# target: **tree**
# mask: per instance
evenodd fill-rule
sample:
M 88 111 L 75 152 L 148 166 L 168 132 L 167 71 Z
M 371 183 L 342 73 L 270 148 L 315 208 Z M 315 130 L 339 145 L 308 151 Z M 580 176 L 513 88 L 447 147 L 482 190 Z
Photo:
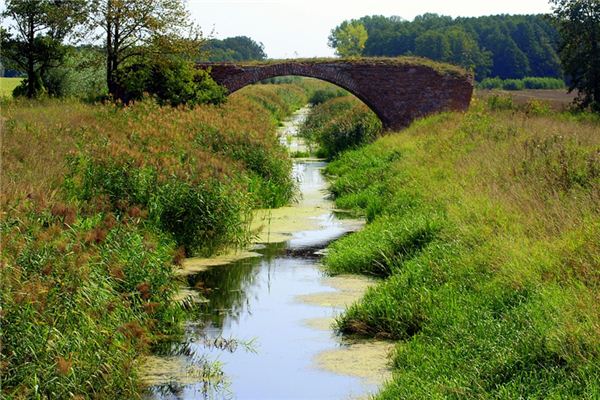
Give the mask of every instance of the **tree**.
M 207 54 L 208 61 L 216 62 L 223 61 L 239 61 L 260 60 L 264 60 L 267 56 L 264 51 L 264 46 L 262 43 L 258 43 L 249 37 L 243 36 L 224 38 L 223 40 L 215 39 L 209 39 L 203 49 Z
M 335 49 L 337 55 L 344 57 L 354 57 L 361 56 L 369 35 L 364 25 L 358 21 L 346 21 L 339 26 L 331 31 L 331 35 L 329 37 L 329 46 Z
M 74 28 L 85 20 L 87 11 L 85 0 L 71 0 L 67 1 L 55 0 L 8 0 L 1 16 L 10 18 L 12 25 L 10 31 L 2 30 L 0 34 L 4 58 L 12 68 L 26 72 L 27 76 L 22 89 L 29 98 L 35 97 L 44 90 L 43 80 L 49 69 L 60 65 L 64 59 L 65 51 L 63 41 L 73 32 Z
M 569 91 L 578 90 L 578 101 L 581 108 L 590 108 L 596 112 L 600 112 L 600 0 L 550 0 L 554 7 L 554 17 L 561 35 L 561 43 L 559 49 L 559 53 L 565 73 L 569 81 Z
M 117 73 L 120 67 L 139 63 L 141 59 L 156 61 L 157 58 L 166 58 L 172 56 L 191 58 L 197 53 L 201 43 L 201 33 L 190 23 L 189 14 L 182 0 L 94 0 L 92 22 L 103 31 L 103 38 L 106 54 L 106 76 L 108 91 L 113 95 L 117 94 L 120 85 L 117 79 Z
M 415 40 L 415 53 L 420 56 L 429 58 L 438 61 L 445 61 L 449 60 L 451 53 L 450 43 L 447 36 L 441 32 L 437 31 L 426 31 Z
M 406 21 L 396 17 L 387 17 L 378 15 L 362 17 L 356 20 L 346 21 L 333 30 L 334 33 L 353 21 L 363 25 L 367 31 L 367 40 L 361 55 L 370 56 L 392 56 L 420 54 L 437 59 L 451 62 L 475 70 L 477 80 L 501 74 L 504 78 L 519 78 L 527 75 L 563 78 L 558 53 L 558 30 L 544 15 L 502 15 L 481 17 L 455 18 L 433 14 L 425 14 L 417 17 L 412 21 Z

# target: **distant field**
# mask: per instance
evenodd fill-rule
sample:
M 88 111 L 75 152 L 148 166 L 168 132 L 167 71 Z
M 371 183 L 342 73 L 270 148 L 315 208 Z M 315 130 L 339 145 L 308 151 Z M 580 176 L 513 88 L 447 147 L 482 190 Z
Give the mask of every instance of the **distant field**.
M 564 90 L 545 90 L 531 89 L 515 91 L 495 90 L 477 90 L 476 92 L 477 96 L 484 99 L 495 94 L 499 94 L 511 97 L 516 104 L 523 104 L 531 100 L 539 100 L 548 103 L 554 110 L 563 110 L 575 99 L 576 95 L 575 93 L 568 93 Z
M 11 96 L 14 89 L 18 86 L 22 79 L 23 78 L 0 78 L 0 97 L 4 97 Z

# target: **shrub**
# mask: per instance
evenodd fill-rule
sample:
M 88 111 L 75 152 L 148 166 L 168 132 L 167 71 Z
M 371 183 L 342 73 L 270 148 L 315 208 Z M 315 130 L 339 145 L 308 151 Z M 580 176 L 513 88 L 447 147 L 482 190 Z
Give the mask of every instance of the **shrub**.
M 525 87 L 524 82 L 521 80 L 512 79 L 508 79 L 504 81 L 502 85 L 502 89 L 507 90 L 523 90 Z
M 342 151 L 372 142 L 380 135 L 382 128 L 380 120 L 368 107 L 353 97 L 346 96 L 333 98 L 315 107 L 310 114 L 300 131 L 300 135 L 312 143 L 317 144 L 318 148 L 317 154 L 322 157 L 332 159 Z
M 316 90 L 309 98 L 309 102 L 314 105 L 318 105 L 324 103 L 329 100 L 334 98 L 344 96 L 348 93 L 344 90 L 337 88 L 330 87 L 330 88 Z
M 543 77 L 526 77 L 522 79 L 508 79 L 504 80 L 497 77 L 495 78 L 487 78 L 481 81 L 477 86 L 481 89 L 485 89 L 489 90 L 494 89 L 512 90 L 535 89 L 543 89 L 550 90 L 565 89 L 566 87 L 564 80 L 555 78 Z
M 564 80 L 553 78 L 528 77 L 523 79 L 523 82 L 526 89 L 565 89 L 566 87 Z
M 117 73 L 118 88 L 115 96 L 125 103 L 142 99 L 146 93 L 155 96 L 161 104 L 167 104 L 173 106 L 185 105 L 192 106 L 200 104 L 222 104 L 225 100 L 226 90 L 215 82 L 210 75 L 209 71 L 194 68 L 192 63 L 179 60 L 169 60 L 171 61 L 150 62 L 143 64 L 136 64 L 121 68 Z
M 515 105 L 511 97 L 504 95 L 494 94 L 487 99 L 487 104 L 490 109 L 496 111 L 507 110 L 511 110 L 515 109 Z

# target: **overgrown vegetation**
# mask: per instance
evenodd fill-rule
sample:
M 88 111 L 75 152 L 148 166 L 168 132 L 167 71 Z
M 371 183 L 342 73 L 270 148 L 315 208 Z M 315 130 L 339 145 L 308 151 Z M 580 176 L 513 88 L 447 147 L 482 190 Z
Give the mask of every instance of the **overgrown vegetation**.
M 600 39 L 600 0 L 551 0 L 550 2 L 553 6 L 553 17 L 560 34 L 559 54 L 565 73 L 569 78 L 569 87 L 570 91 L 576 90 L 578 94 L 577 104 L 583 109 L 588 109 L 600 114 L 600 47 L 598 43 Z
M 540 89 L 549 90 L 566 89 L 565 82 L 561 79 L 534 77 L 527 77 L 522 79 L 513 79 L 487 78 L 485 79 L 478 84 L 478 88 L 483 89 L 523 90 L 526 89 Z
M 127 107 L 83 104 L 72 100 L 12 101 L 3 103 L 2 178 L 0 233 L 2 238 L 0 273 L 1 398 L 139 398 L 136 360 L 156 342 L 179 333 L 185 313 L 184 306 L 172 301 L 177 285 L 175 266 L 187 254 L 209 255 L 225 247 L 246 244 L 249 238 L 248 217 L 253 207 L 277 207 L 289 202 L 295 191 L 290 175 L 291 160 L 274 135 L 277 120 L 307 101 L 307 93 L 299 87 L 257 86 L 233 95 L 227 105 L 186 108 L 161 107 L 153 101 L 138 102 Z
M 369 223 L 365 229 L 333 243 L 324 260 L 326 268 L 333 273 L 358 272 L 383 278 L 337 320 L 337 328 L 344 333 L 399 340 L 393 356 L 394 377 L 376 397 L 380 399 L 465 398 L 597 398 L 600 394 L 600 313 L 600 240 L 600 125 L 597 119 L 567 114 L 551 116 L 501 102 L 501 98 L 488 104 L 476 102 L 467 114 L 442 114 L 416 122 L 402 134 L 389 135 L 368 146 L 344 153 L 327 167 L 337 205 L 367 216 Z
M 374 141 L 380 134 L 382 130 L 381 120 L 363 103 L 353 96 L 348 95 L 338 96 L 342 94 L 330 88 L 326 91 L 316 91 L 311 98 L 318 103 L 311 111 L 305 123 L 301 128 L 299 135 L 306 139 L 310 144 L 317 144 L 316 155 L 320 157 L 331 159 L 344 150 L 351 149 Z M 323 99 L 329 99 L 319 104 Z

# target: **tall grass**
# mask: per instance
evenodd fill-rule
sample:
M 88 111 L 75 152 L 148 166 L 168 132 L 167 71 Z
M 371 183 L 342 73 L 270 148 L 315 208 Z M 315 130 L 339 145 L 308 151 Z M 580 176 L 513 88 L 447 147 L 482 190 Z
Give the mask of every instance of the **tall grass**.
M 249 241 L 248 216 L 252 208 L 284 205 L 293 197 L 295 188 L 290 176 L 291 160 L 275 136 L 277 121 L 307 101 L 308 93 L 303 87 L 257 86 L 233 95 L 224 107 L 204 106 L 193 109 L 161 107 L 149 100 L 126 107 L 110 105 L 87 105 L 72 100 L 12 101 L 3 103 L 2 181 L 0 231 L 2 240 L 0 272 L 1 398 L 139 398 L 136 358 L 157 342 L 181 331 L 185 310 L 171 299 L 177 286 L 175 267 L 186 254 L 211 254 L 229 246 L 241 245 Z
M 379 139 L 370 146 L 344 153 L 326 169 L 336 178 L 332 184 L 337 204 L 368 216 L 371 221 L 364 230 L 335 242 L 325 258 L 325 266 L 333 273 L 360 272 L 384 278 L 337 320 L 340 332 L 399 340 L 393 357 L 394 377 L 376 397 L 381 399 L 418 398 L 591 398 L 599 397 L 600 350 L 600 274 L 600 125 L 595 121 L 578 120 L 566 115 L 551 116 L 508 107 L 491 107 L 476 101 L 467 114 L 442 114 L 417 121 L 404 132 Z
M 331 96 L 320 91 L 316 91 L 312 97 L 317 104 L 313 109 L 300 131 L 300 135 L 310 142 L 317 145 L 317 156 L 332 159 L 343 151 L 373 142 L 380 134 L 383 129 L 380 120 L 368 107 L 353 96 L 340 96 L 335 93 Z

